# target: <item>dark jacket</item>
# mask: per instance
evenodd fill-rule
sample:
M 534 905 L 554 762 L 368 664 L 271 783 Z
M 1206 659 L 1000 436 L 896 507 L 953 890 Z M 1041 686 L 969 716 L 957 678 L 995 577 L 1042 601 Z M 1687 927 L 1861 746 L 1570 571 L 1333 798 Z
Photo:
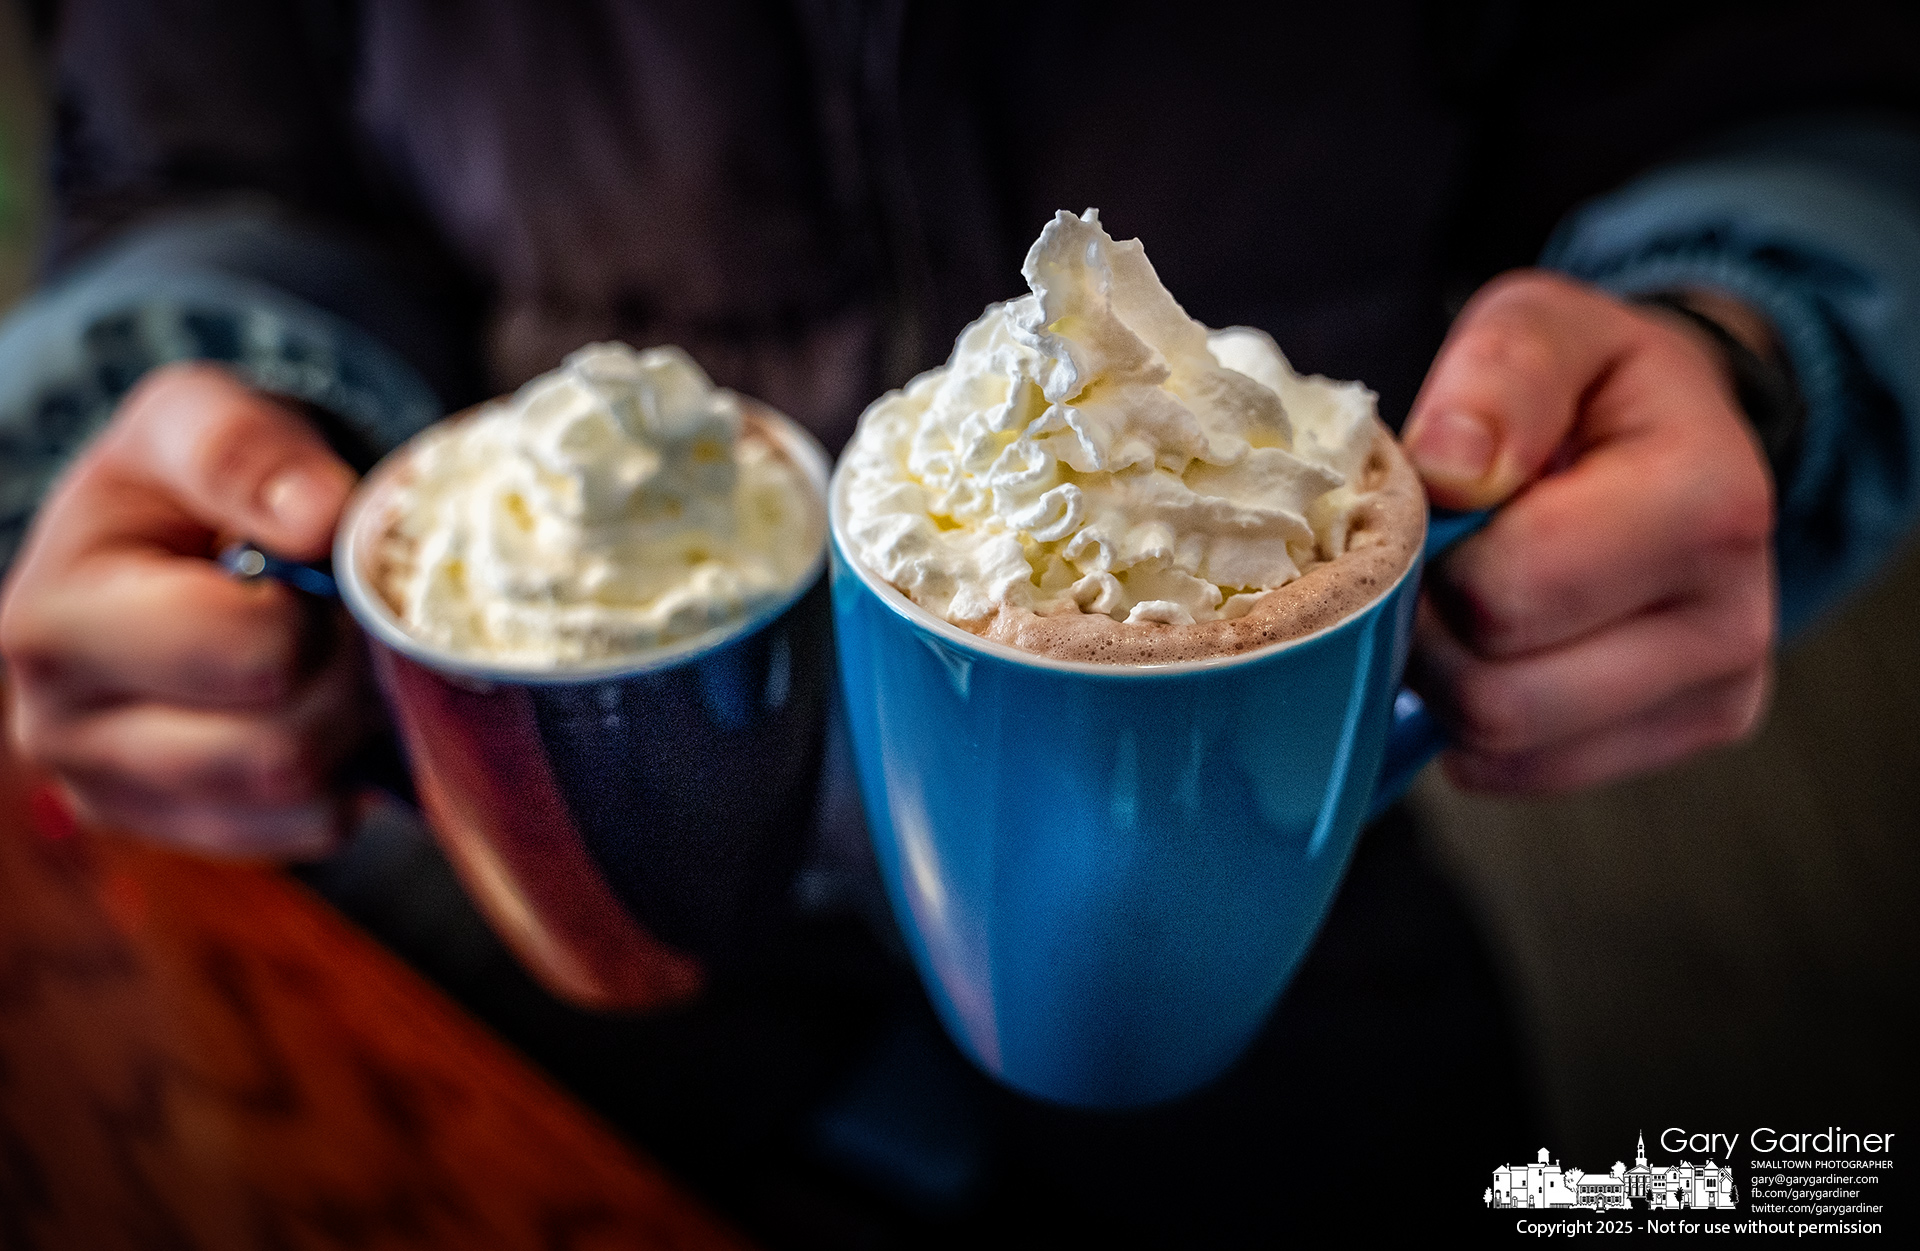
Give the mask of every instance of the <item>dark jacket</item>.
M 1367 381 L 1397 423 L 1464 296 L 1499 269 L 1542 260 L 1625 293 L 1706 284 L 1756 303 L 1779 327 L 1808 405 L 1807 431 L 1780 471 L 1782 590 L 1795 623 L 1859 580 L 1908 530 L 1920 504 L 1920 20 L 1896 2 L 1543 4 L 1374 0 L 1292 5 L 720 0 L 67 0 L 38 14 L 58 87 L 57 214 L 47 289 L 0 327 L 0 560 L 9 555 L 47 482 L 147 367 L 184 356 L 216 359 L 333 417 L 342 447 L 365 461 L 446 410 L 518 383 L 593 338 L 682 343 L 721 381 L 786 407 L 836 447 L 873 395 L 943 358 L 955 332 L 989 301 L 1018 293 L 1022 251 L 1054 209 L 1097 206 L 1115 235 L 1140 237 L 1170 289 L 1204 322 L 1267 328 L 1302 368 Z M 1537 1141 L 1489 1120 L 1521 1067 L 1473 1007 L 1494 998 L 1461 917 L 1434 919 L 1446 896 L 1401 834 L 1373 832 L 1321 941 L 1264 1042 L 1202 1103 L 1122 1120 L 1072 1117 L 1001 1097 L 1002 1138 L 1043 1209 L 1079 1192 L 1135 1237 L 1150 1207 L 1190 1238 L 1197 1214 L 1252 1215 L 1265 1231 L 1329 1196 L 1425 1213 L 1479 1191 L 1491 1162 Z M 623 1026 L 501 1027 L 711 1187 L 759 1176 L 740 1151 L 805 1123 L 794 1040 L 843 1029 L 861 995 L 817 978 L 767 1012 Z M 702 1175 L 687 1143 L 714 1142 Z M 925 1115 L 964 1122 L 934 1097 Z
M 58 88 L 56 270 L 153 213 L 247 194 L 425 265 L 461 346 L 484 343 L 484 390 L 512 387 L 586 340 L 611 336 L 686 343 L 719 379 L 794 410 L 834 443 L 876 391 L 942 359 L 955 332 L 988 301 L 1019 292 L 1019 256 L 1054 209 L 1098 206 L 1116 237 L 1140 236 L 1173 292 L 1204 322 L 1263 325 L 1306 368 L 1369 381 L 1395 419 L 1404 411 L 1458 296 L 1501 267 L 1533 262 L 1552 228 L 1576 205 L 1737 126 L 1791 113 L 1854 108 L 1920 113 L 1920 22 L 1905 5 L 1856 3 L 1550 6 L 1369 0 L 1333 5 L 1212 4 L 1203 11 L 1128 3 L 627 3 L 599 0 L 251 4 L 242 0 L 68 0 L 52 21 Z
M 1172 291 L 1204 322 L 1265 327 L 1303 369 L 1367 381 L 1397 425 L 1458 303 L 1493 272 L 1532 261 L 1574 208 L 1664 163 L 1697 158 L 1793 121 L 1838 133 L 1877 132 L 1879 147 L 1828 142 L 1819 158 L 1842 184 L 1920 159 L 1920 20 L 1908 6 L 1870 1 L 1572 6 L 1360 0 L 1335 5 L 1010 3 L 424 0 L 71 0 L 39 7 L 57 88 L 56 219 L 49 268 L 68 304 L 27 308 L 0 337 L 0 526 L 16 535 L 45 481 L 146 365 L 181 354 L 239 360 L 260 382 L 344 412 L 372 455 L 433 414 L 517 385 L 583 342 L 608 337 L 686 345 L 718 380 L 785 407 L 837 448 L 867 400 L 943 358 L 954 334 L 988 302 L 1018 293 L 1022 251 L 1054 209 L 1097 206 L 1116 237 L 1139 236 Z M 1807 594 L 1823 603 L 1898 539 L 1920 498 L 1906 486 L 1859 515 L 1820 518 L 1782 558 L 1842 570 Z M 1920 419 L 1920 360 L 1845 367 L 1827 408 L 1890 409 L 1900 432 L 1867 476 L 1905 481 Z M 1818 240 L 1783 263 L 1771 237 L 1737 259 L 1746 270 L 1849 272 L 1920 289 L 1920 265 Z M 1725 231 L 1683 207 L 1674 221 L 1563 266 L 1626 290 L 1649 247 L 1690 248 Z M 1844 311 L 1791 305 L 1718 270 L 1695 279 L 1759 301 L 1777 320 L 1847 325 Z M 1803 501 L 1832 515 L 1861 475 L 1831 466 Z M 1920 220 L 1920 174 L 1909 172 L 1898 210 Z M 1789 334 L 1801 354 L 1862 351 Z M 1813 423 L 1845 443 L 1846 412 Z M 166 275 L 173 313 L 152 308 Z

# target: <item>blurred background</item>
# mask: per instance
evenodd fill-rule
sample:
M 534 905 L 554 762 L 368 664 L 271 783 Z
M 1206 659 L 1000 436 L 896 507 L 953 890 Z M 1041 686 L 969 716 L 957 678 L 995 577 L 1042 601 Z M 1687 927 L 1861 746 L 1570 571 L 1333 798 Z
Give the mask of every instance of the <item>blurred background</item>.
M 1551 1144 L 1513 1143 L 1517 1161 L 1541 1145 L 1591 1170 L 1631 1156 L 1635 1133 L 1676 1125 L 1893 1128 L 1908 1115 L 1915 1039 L 1910 1010 L 1920 965 L 1920 701 L 1920 549 L 1912 544 L 1878 582 L 1782 655 L 1774 713 L 1758 739 L 1670 773 L 1561 802 L 1495 802 L 1460 794 L 1431 770 L 1414 795 L 1428 853 L 1470 896 L 1522 1012 Z M 45 115 L 12 5 L 0 4 L 0 310 L 10 309 L 31 285 L 44 178 L 41 138 Z

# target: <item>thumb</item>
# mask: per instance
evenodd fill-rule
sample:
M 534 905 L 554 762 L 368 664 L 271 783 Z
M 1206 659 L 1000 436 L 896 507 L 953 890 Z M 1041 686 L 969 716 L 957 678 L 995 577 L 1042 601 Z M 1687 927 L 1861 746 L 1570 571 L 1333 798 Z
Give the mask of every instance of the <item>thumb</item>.
M 228 537 L 245 537 L 288 559 L 309 560 L 324 556 L 355 476 L 298 411 L 254 390 L 215 365 L 170 365 L 149 375 L 127 401 L 124 451 L 201 523 Z
M 1504 502 L 1547 467 L 1575 427 L 1584 395 L 1625 351 L 1636 324 L 1629 312 L 1610 297 L 1566 278 L 1537 271 L 1523 271 L 1496 279 L 1476 295 L 1459 316 L 1435 360 L 1403 430 L 1402 443 L 1437 505 L 1455 509 L 1482 509 Z

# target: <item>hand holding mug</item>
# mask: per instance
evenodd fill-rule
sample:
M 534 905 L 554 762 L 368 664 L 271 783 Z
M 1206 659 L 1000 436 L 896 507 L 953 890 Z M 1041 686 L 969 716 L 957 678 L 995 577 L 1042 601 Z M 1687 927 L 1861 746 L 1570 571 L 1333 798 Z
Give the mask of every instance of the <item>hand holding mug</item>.
M 57 774 L 85 817 L 189 848 L 228 855 L 306 858 L 329 851 L 343 830 L 344 800 L 331 776 L 369 727 L 373 709 L 361 648 L 334 606 L 314 604 L 272 580 L 236 582 L 210 558 L 226 541 L 244 536 L 291 560 L 323 557 L 354 475 L 300 415 L 215 367 L 189 363 L 156 369 L 128 395 L 105 431 L 82 453 L 44 503 L 0 604 L 0 635 L 12 686 L 10 729 L 19 751 Z
M 1772 490 L 1768 471 L 1710 341 L 1678 317 L 1630 305 L 1564 277 L 1534 272 L 1506 276 L 1483 289 L 1462 312 L 1434 364 L 1404 431 L 1404 444 L 1436 505 L 1462 510 L 1503 505 L 1485 529 L 1462 542 L 1431 573 L 1420 604 L 1411 677 L 1457 744 L 1444 758 L 1450 777 L 1474 789 L 1513 792 L 1564 792 L 1660 767 L 1751 733 L 1766 706 L 1775 628 Z

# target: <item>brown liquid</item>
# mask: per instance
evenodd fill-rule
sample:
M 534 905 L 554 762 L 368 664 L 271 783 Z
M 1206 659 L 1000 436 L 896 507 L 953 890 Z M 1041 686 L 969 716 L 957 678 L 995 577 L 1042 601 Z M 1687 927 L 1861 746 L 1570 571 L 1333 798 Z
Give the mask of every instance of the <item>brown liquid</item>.
M 1410 564 L 1424 537 L 1426 502 L 1418 477 L 1385 427 L 1379 425 L 1362 474 L 1361 489 L 1370 493 L 1352 517 L 1348 549 L 1335 559 L 1310 566 L 1297 579 L 1266 594 L 1244 617 L 1179 625 L 1152 623 L 1128 624 L 1099 613 L 1070 612 L 1041 616 L 1026 609 L 1003 608 L 980 624 L 982 635 L 1025 651 L 1062 660 L 1125 664 L 1163 664 L 1236 654 L 1307 635 L 1334 624 L 1370 604 L 1393 585 Z

